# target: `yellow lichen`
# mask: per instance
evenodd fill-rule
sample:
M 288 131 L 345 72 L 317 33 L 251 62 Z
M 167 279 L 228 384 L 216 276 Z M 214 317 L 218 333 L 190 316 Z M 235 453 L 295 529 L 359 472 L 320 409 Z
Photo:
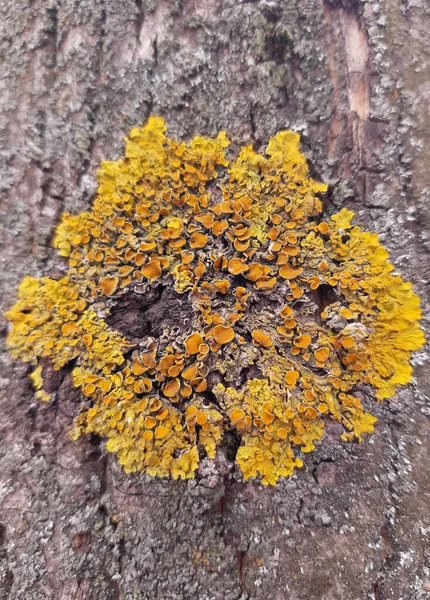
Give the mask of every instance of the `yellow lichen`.
M 35 396 L 38 399 L 44 402 L 47 402 L 51 400 L 51 395 L 43 389 L 42 365 L 38 365 L 35 369 L 30 375 L 31 381 L 36 391 Z
M 376 418 L 366 412 L 358 395 L 361 383 L 372 385 L 379 400 L 393 396 L 397 386 L 411 381 L 410 353 L 422 346 L 419 300 L 409 283 L 393 273 L 393 268 L 377 237 L 353 225 L 353 213 L 346 209 L 322 221 L 321 195 L 328 187 L 309 178 L 307 162 L 299 148 L 299 134 L 283 131 L 270 140 L 264 157 L 247 145 L 236 158 L 226 155 L 229 142 L 223 131 L 214 139 L 197 137 L 187 144 L 166 137 L 163 119 L 151 117 L 145 127 L 133 129 L 126 141 L 125 156 L 115 162 L 103 162 L 98 175 L 99 187 L 91 210 L 76 216 L 64 214 L 53 243 L 68 262 L 67 276 L 59 280 L 26 277 L 18 288 L 18 302 L 6 315 L 12 326 L 7 341 L 13 356 L 35 365 L 31 378 L 38 398 L 46 401 L 51 397 L 43 388 L 43 370 L 49 361 L 56 370 L 74 361 L 73 383 L 82 392 L 83 404 L 72 431 L 73 438 L 91 432 L 105 438 L 107 451 L 114 452 L 127 472 L 143 471 L 155 477 L 193 478 L 203 453 L 213 460 L 227 430 L 233 431 L 242 441 L 235 458 L 246 479 L 259 476 L 264 484 L 275 484 L 279 477 L 290 476 L 323 435 L 325 419 L 335 419 L 344 426 L 343 440 L 362 439 L 362 434 L 372 432 Z M 179 328 L 165 323 L 160 334 L 133 339 L 109 326 L 111 315 L 121 303 L 136 297 L 150 298 L 159 289 L 174 290 L 178 301 Z M 192 318 L 182 320 L 180 306 L 189 305 Z M 258 373 L 246 380 L 244 373 Z

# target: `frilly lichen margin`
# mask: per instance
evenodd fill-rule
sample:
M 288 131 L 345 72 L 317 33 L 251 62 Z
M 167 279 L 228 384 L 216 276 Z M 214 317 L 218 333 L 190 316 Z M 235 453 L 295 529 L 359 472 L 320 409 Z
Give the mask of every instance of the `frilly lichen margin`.
M 107 450 L 116 453 L 126 472 L 143 471 L 155 477 L 193 478 L 203 453 L 213 459 L 227 429 L 241 439 L 236 458 L 245 478 L 261 476 L 263 484 L 273 484 L 282 476 L 290 476 L 323 435 L 324 419 L 337 419 L 346 429 L 341 438 L 362 440 L 362 433 L 372 432 L 376 418 L 364 410 L 356 390 L 361 383 L 371 384 L 379 401 L 394 395 L 396 387 L 411 381 L 410 353 L 423 345 L 418 298 L 409 283 L 396 274 L 376 236 L 352 225 L 353 213 L 345 209 L 324 221 L 319 196 L 327 187 L 309 178 L 306 160 L 299 148 L 299 134 L 283 130 L 270 140 L 264 157 L 246 145 L 231 162 L 225 151 L 230 142 L 223 131 L 214 140 L 197 136 L 189 144 L 167 138 L 163 119 L 152 117 L 144 127 L 131 130 L 124 157 L 115 162 L 103 162 L 98 175 L 99 187 L 91 210 L 75 216 L 64 214 L 53 243 L 68 261 L 68 273 L 60 280 L 26 277 L 19 287 L 17 304 L 5 315 L 12 325 L 6 340 L 13 356 L 35 365 L 31 378 L 40 400 L 51 399 L 43 387 L 43 371 L 49 362 L 57 370 L 74 361 L 73 382 L 82 391 L 83 403 L 71 433 L 74 438 L 92 431 L 107 439 Z M 179 297 L 188 299 L 195 318 L 178 338 L 167 326 L 158 339 L 131 340 L 108 325 L 109 313 L 125 295 L 146 293 L 154 286 L 173 287 Z M 216 373 L 222 378 L 208 390 L 211 373 Z M 247 368 L 250 375 L 243 382 L 239 376 Z

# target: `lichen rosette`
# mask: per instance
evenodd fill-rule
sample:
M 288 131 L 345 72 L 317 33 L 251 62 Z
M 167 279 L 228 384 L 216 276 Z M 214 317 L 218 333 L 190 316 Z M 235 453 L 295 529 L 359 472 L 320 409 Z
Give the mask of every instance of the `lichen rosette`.
M 122 159 L 102 163 L 98 176 L 99 187 L 91 210 L 77 215 L 64 214 L 53 243 L 68 262 L 67 274 L 60 280 L 26 277 L 19 287 L 17 304 L 6 314 L 11 326 L 7 342 L 14 357 L 34 364 L 32 379 L 38 398 L 48 402 L 51 396 L 43 389 L 43 372 L 49 362 L 55 370 L 73 362 L 72 379 L 83 395 L 82 407 L 73 425 L 73 438 L 93 432 L 106 440 L 106 450 L 115 453 L 126 472 L 142 471 L 156 477 L 193 478 L 203 455 L 212 459 L 227 437 L 237 439 L 236 461 L 245 479 L 260 477 L 263 484 L 275 484 L 279 477 L 290 476 L 323 435 L 326 419 L 334 419 L 344 427 L 343 440 L 362 439 L 363 433 L 372 432 L 376 418 L 364 409 L 357 390 L 364 383 L 373 387 L 377 401 L 393 396 L 397 386 L 411 381 L 410 353 L 422 346 L 419 300 L 408 283 L 395 273 L 377 236 L 353 225 L 353 213 L 346 209 L 324 218 L 320 196 L 328 187 L 309 178 L 307 162 L 299 147 L 299 134 L 283 130 L 268 142 L 265 157 L 245 145 L 234 158 L 227 154 L 229 142 L 223 131 L 215 139 L 196 137 L 187 144 L 168 138 L 162 118 L 150 118 L 146 126 L 131 130 Z

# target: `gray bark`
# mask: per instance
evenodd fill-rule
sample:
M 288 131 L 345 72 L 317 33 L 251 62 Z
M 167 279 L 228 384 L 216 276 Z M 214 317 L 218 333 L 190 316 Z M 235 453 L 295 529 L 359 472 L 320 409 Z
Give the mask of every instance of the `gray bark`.
M 347 205 L 357 212 L 359 224 L 379 232 L 398 269 L 413 282 L 425 305 L 430 263 L 429 217 L 430 213 L 430 8 L 427 0 L 169 0 L 3 0 L 0 5 L 1 265 L 1 313 L 13 304 L 17 284 L 25 274 L 57 276 L 64 266 L 50 246 L 53 231 L 62 211 L 76 213 L 89 207 L 99 160 L 119 157 L 128 127 L 144 123 L 149 114 L 163 115 L 173 136 L 212 135 L 223 129 L 238 143 L 253 142 L 258 149 L 280 129 L 291 128 L 302 132 L 302 144 L 316 177 L 330 183 L 331 208 Z M 243 482 L 236 472 L 187 482 L 151 481 L 141 476 L 125 476 L 97 439 L 71 442 L 67 434 L 78 405 L 67 380 L 57 381 L 57 401 L 46 406 L 34 401 L 26 367 L 1 354 L 0 545 L 0 598 L 7 600 L 211 599 L 336 600 L 413 600 L 428 597 L 430 557 L 428 405 L 429 379 L 422 351 L 416 358 L 415 382 L 375 410 L 380 419 L 373 439 L 359 446 L 339 443 L 336 431 L 326 437 L 298 475 L 271 488 Z

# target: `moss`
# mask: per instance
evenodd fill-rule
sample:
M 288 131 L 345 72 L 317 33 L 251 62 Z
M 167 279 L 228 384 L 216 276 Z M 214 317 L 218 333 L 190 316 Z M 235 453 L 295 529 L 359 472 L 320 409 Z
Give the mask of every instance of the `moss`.
M 26 278 L 19 287 L 17 303 L 6 315 L 12 325 L 7 342 L 14 357 L 35 364 L 32 380 L 39 398 L 50 400 L 43 388 L 42 361 L 50 360 L 56 370 L 75 360 L 73 383 L 82 391 L 83 403 L 71 433 L 74 438 L 91 431 L 105 438 L 107 450 L 116 454 L 126 472 L 143 471 L 155 477 L 193 478 L 202 454 L 213 458 L 224 436 L 236 435 L 242 441 L 235 458 L 246 479 L 260 476 L 264 484 L 275 484 L 279 477 L 291 475 L 323 435 L 325 419 L 335 419 L 344 426 L 343 439 L 349 440 L 373 431 L 375 418 L 365 411 L 355 391 L 360 384 L 371 383 L 379 400 L 392 396 L 397 386 L 411 381 L 410 353 L 422 346 L 419 300 L 408 283 L 396 274 L 376 236 L 353 225 L 353 213 L 345 209 L 324 221 L 320 196 L 328 187 L 310 178 L 297 133 L 282 131 L 269 141 L 265 156 L 256 153 L 251 146 L 243 147 L 235 158 L 227 157 L 228 139 L 222 131 L 215 140 L 196 136 L 189 144 L 166 137 L 163 119 L 151 118 L 146 126 L 132 130 L 127 140 L 124 159 L 103 163 L 98 175 L 99 187 L 91 210 L 76 216 L 64 214 L 53 243 L 68 262 L 68 274 L 61 280 Z M 179 303 L 190 303 L 193 317 L 178 331 L 167 320 L 161 334 L 132 340 L 107 325 L 110 312 L 133 294 L 149 298 L 156 285 L 174 289 Z

